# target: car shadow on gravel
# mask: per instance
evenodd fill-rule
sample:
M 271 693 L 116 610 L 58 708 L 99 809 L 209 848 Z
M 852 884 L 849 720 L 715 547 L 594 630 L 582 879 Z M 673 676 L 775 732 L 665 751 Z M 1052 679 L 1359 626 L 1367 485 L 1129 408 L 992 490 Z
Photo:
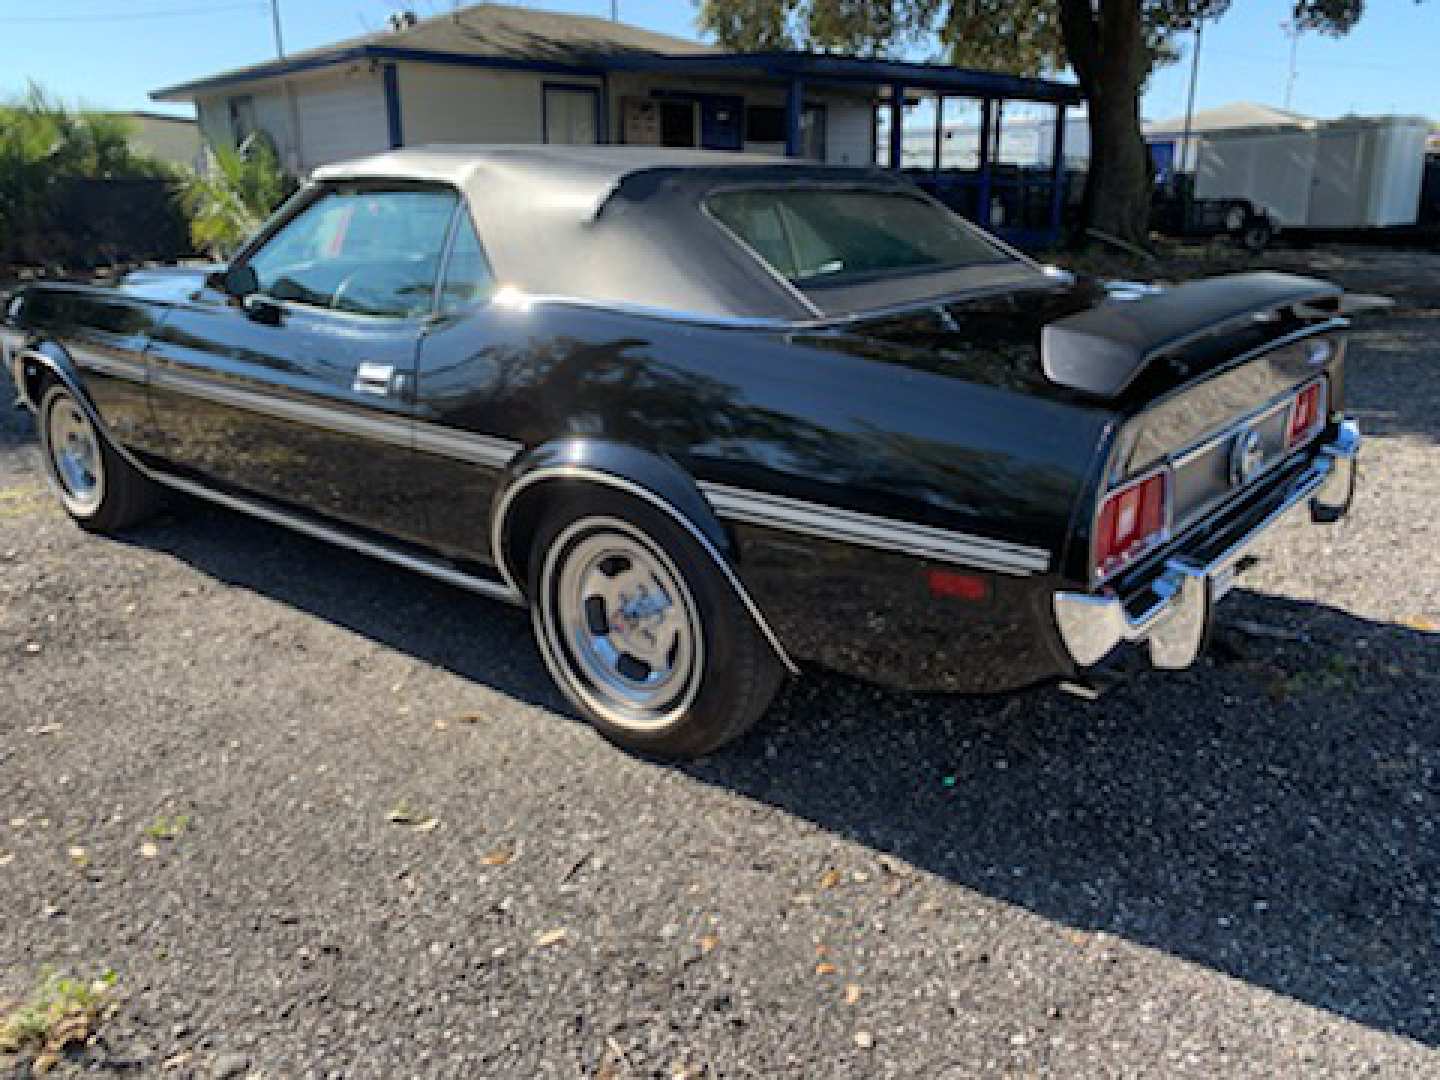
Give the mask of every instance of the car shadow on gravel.
M 537 651 L 531 645 L 529 617 L 519 609 L 252 518 L 179 497 L 173 511 L 114 539 L 177 558 L 211 579 L 264 596 L 469 680 L 490 685 L 516 700 L 553 711 L 568 712 L 569 706 L 550 680 Z
M 1238 591 L 1225 606 L 1228 623 L 1209 659 L 1188 673 L 1140 675 L 1096 703 L 1082 703 L 1047 688 L 996 700 L 894 694 L 853 680 L 817 673 L 789 686 L 763 723 L 739 744 L 679 771 L 774 807 L 951 882 L 1075 928 L 1124 937 L 1384 1030 L 1440 1046 L 1440 843 L 1434 812 L 1440 801 L 1440 745 L 1433 700 L 1440 687 L 1440 637 L 1278 597 Z M 233 514 L 201 507 L 131 534 L 129 542 L 178 557 L 214 579 L 249 589 L 522 701 L 573 717 L 545 674 L 521 612 Z
M 1081 703 L 1048 689 L 1002 700 L 918 699 L 828 676 L 794 685 L 766 725 L 734 750 L 686 769 L 697 778 L 767 803 L 947 880 L 1074 928 L 1121 936 L 1382 1030 L 1440 1046 L 1440 744 L 1434 701 L 1440 690 L 1440 637 L 1288 599 L 1241 592 L 1226 603 L 1229 624 L 1202 665 L 1185 674 L 1143 674 L 1096 703 Z

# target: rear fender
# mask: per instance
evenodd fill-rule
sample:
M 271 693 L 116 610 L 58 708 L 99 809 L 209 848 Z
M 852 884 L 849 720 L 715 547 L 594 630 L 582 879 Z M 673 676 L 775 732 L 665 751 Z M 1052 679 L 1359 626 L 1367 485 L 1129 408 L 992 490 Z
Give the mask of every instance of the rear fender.
M 499 574 L 520 595 L 525 591 L 524 559 L 527 553 L 520 548 L 529 530 L 523 527 L 535 505 L 532 501 L 563 484 L 591 485 L 615 490 L 648 503 L 667 514 L 692 536 L 724 576 L 786 668 L 793 673 L 799 672 L 735 571 L 735 553 L 732 541 L 695 483 L 674 461 L 628 444 L 580 437 L 563 439 L 537 447 L 518 458 L 502 477 L 492 502 L 490 532 L 492 555 Z

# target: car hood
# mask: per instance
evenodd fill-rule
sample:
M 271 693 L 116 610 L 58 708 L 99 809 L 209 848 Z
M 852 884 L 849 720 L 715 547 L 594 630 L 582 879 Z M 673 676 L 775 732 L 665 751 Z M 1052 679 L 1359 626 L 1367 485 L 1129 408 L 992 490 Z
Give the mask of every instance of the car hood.
M 123 292 L 143 299 L 174 303 L 187 300 L 203 287 L 208 274 L 224 268 L 218 265 L 207 265 L 196 267 L 174 267 L 154 268 L 132 271 L 119 280 L 117 287 Z

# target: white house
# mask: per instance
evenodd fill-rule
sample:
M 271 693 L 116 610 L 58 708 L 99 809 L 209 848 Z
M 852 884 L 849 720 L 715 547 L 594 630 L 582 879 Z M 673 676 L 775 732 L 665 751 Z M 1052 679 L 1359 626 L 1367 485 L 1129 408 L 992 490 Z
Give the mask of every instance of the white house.
M 732 56 L 701 43 L 595 18 L 484 3 L 377 33 L 156 91 L 156 101 L 194 101 L 201 128 L 210 141 L 232 145 L 256 129 L 270 134 L 288 167 L 299 173 L 327 163 L 398 146 L 434 143 L 576 143 L 621 142 L 786 153 L 788 81 L 751 78 L 724 62 Z M 817 86 L 805 91 L 800 117 L 801 155 L 836 163 L 857 164 L 873 162 L 874 96 L 871 87 Z M 708 78 L 706 61 L 721 61 Z
M 478 4 L 425 20 L 398 18 L 384 31 L 169 87 L 151 94 L 156 100 L 194 102 L 202 131 L 211 143 L 234 145 L 253 131 L 268 132 L 288 168 L 300 174 L 327 163 L 403 146 L 442 143 L 623 143 L 773 153 L 843 165 L 906 164 L 902 150 L 907 116 L 917 100 L 989 117 L 986 128 L 1006 147 L 1001 119 L 1023 105 L 1042 103 L 1058 118 L 1081 98 L 1073 84 L 932 65 L 789 51 L 739 53 L 602 19 L 494 4 Z M 989 224 L 992 154 L 985 151 L 936 165 L 922 178 L 961 210 Z M 1026 235 L 1011 238 L 1046 243 L 1059 221 L 1059 172 L 1042 165 L 1028 180 Z M 1019 229 L 1020 216 L 1008 215 L 1007 225 Z

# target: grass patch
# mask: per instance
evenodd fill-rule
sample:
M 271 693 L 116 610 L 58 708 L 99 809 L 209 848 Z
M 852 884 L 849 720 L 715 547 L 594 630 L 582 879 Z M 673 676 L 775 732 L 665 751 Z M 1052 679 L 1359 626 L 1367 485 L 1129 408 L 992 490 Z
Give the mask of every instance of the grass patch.
M 45 511 L 50 505 L 49 493 L 43 486 L 37 485 L 26 485 L 28 486 L 0 488 L 0 519 L 27 517 Z
M 110 970 L 90 982 L 60 975 L 46 968 L 26 1001 L 0 1013 L 0 1053 L 33 1055 L 32 1071 L 38 1074 L 50 1071 L 68 1046 L 86 1043 L 113 1006 L 117 975 Z
M 1360 686 L 1360 667 L 1343 654 L 1335 653 L 1324 659 L 1321 663 L 1276 679 L 1270 684 L 1271 699 L 1279 703 L 1293 698 L 1326 693 L 1354 693 Z
M 175 840 L 187 831 L 191 823 L 191 816 L 187 814 L 181 814 L 172 816 L 162 815 L 158 816 L 145 830 L 145 835 L 154 840 Z

